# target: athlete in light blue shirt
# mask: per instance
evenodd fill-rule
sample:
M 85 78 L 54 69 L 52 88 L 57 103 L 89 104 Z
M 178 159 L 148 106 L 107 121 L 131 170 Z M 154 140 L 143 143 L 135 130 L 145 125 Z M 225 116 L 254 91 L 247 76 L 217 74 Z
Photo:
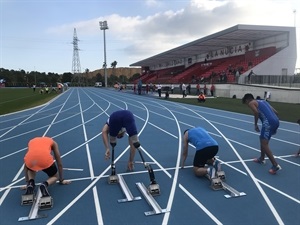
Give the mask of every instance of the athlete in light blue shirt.
M 208 174 L 210 178 L 214 178 L 216 172 L 220 170 L 220 165 L 214 158 L 218 151 L 218 144 L 208 133 L 204 128 L 200 127 L 195 127 L 184 131 L 183 140 L 183 144 L 182 163 L 181 165 L 183 169 L 188 153 L 188 144 L 191 143 L 196 148 L 196 152 L 194 157 L 193 166 L 193 170 L 196 176 L 204 176 Z M 215 165 L 207 168 L 205 165 L 206 164 Z

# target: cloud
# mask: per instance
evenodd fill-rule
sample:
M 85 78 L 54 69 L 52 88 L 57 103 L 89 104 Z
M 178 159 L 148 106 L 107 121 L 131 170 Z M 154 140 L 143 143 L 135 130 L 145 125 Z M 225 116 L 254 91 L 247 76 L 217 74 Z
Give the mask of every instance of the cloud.
M 153 7 L 161 6 L 161 2 L 160 2 L 157 0 L 146 0 L 145 2 L 146 6 Z
M 191 0 L 189 4 L 182 8 L 177 10 L 166 10 L 145 16 L 140 15 L 132 16 L 123 16 L 117 13 L 84 21 L 75 22 L 71 24 L 66 24 L 48 29 L 48 32 L 58 35 L 67 34 L 70 36 L 70 32 L 76 27 L 79 39 L 93 38 L 100 41 L 102 34 L 99 27 L 99 21 L 107 20 L 109 28 L 106 33 L 107 37 L 107 42 L 114 51 L 125 55 L 129 58 L 147 58 L 189 42 L 209 35 L 230 27 L 240 24 L 272 25 L 281 26 L 292 26 L 294 20 L 293 9 L 292 5 L 283 1 L 269 0 L 260 0 L 259 2 L 251 0 Z M 146 6 L 162 6 L 162 2 L 155 0 L 145 0 Z M 127 62 L 129 64 L 134 62 Z

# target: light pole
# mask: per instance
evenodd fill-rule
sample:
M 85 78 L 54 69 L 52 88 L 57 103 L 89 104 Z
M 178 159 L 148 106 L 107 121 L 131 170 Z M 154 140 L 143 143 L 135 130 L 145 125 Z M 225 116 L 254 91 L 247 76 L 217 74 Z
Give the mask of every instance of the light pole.
M 99 22 L 100 28 L 100 30 L 103 30 L 104 40 L 104 65 L 103 63 L 104 69 L 105 83 L 105 87 L 107 87 L 107 70 L 106 55 L 106 43 L 105 34 L 105 30 L 108 29 L 107 21 L 101 21 Z
M 296 9 L 293 10 L 294 16 L 294 26 L 296 29 Z

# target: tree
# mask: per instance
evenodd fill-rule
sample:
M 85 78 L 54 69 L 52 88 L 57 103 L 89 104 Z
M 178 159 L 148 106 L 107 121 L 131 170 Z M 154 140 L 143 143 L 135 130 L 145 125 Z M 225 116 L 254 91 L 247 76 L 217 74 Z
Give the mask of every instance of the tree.
M 113 69 L 116 68 L 117 62 L 118 61 L 113 61 L 111 64 L 111 66 Z
M 116 75 L 114 73 L 114 71 L 117 65 L 117 61 L 113 61 L 111 64 L 112 70 L 112 75 Z
M 62 82 L 64 83 L 71 82 L 73 75 L 72 73 L 68 72 L 69 73 L 64 73 L 62 76 Z
M 85 70 L 84 82 L 87 87 L 88 84 L 88 78 L 89 70 L 87 67 Z

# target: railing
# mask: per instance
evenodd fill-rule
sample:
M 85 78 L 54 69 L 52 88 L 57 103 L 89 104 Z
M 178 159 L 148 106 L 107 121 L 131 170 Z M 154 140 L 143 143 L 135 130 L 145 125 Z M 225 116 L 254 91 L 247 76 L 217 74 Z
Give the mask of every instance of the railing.
M 269 85 L 271 86 L 290 87 L 299 87 L 300 89 L 300 75 L 256 75 L 251 77 L 251 84 Z M 244 78 L 247 79 L 247 76 Z

